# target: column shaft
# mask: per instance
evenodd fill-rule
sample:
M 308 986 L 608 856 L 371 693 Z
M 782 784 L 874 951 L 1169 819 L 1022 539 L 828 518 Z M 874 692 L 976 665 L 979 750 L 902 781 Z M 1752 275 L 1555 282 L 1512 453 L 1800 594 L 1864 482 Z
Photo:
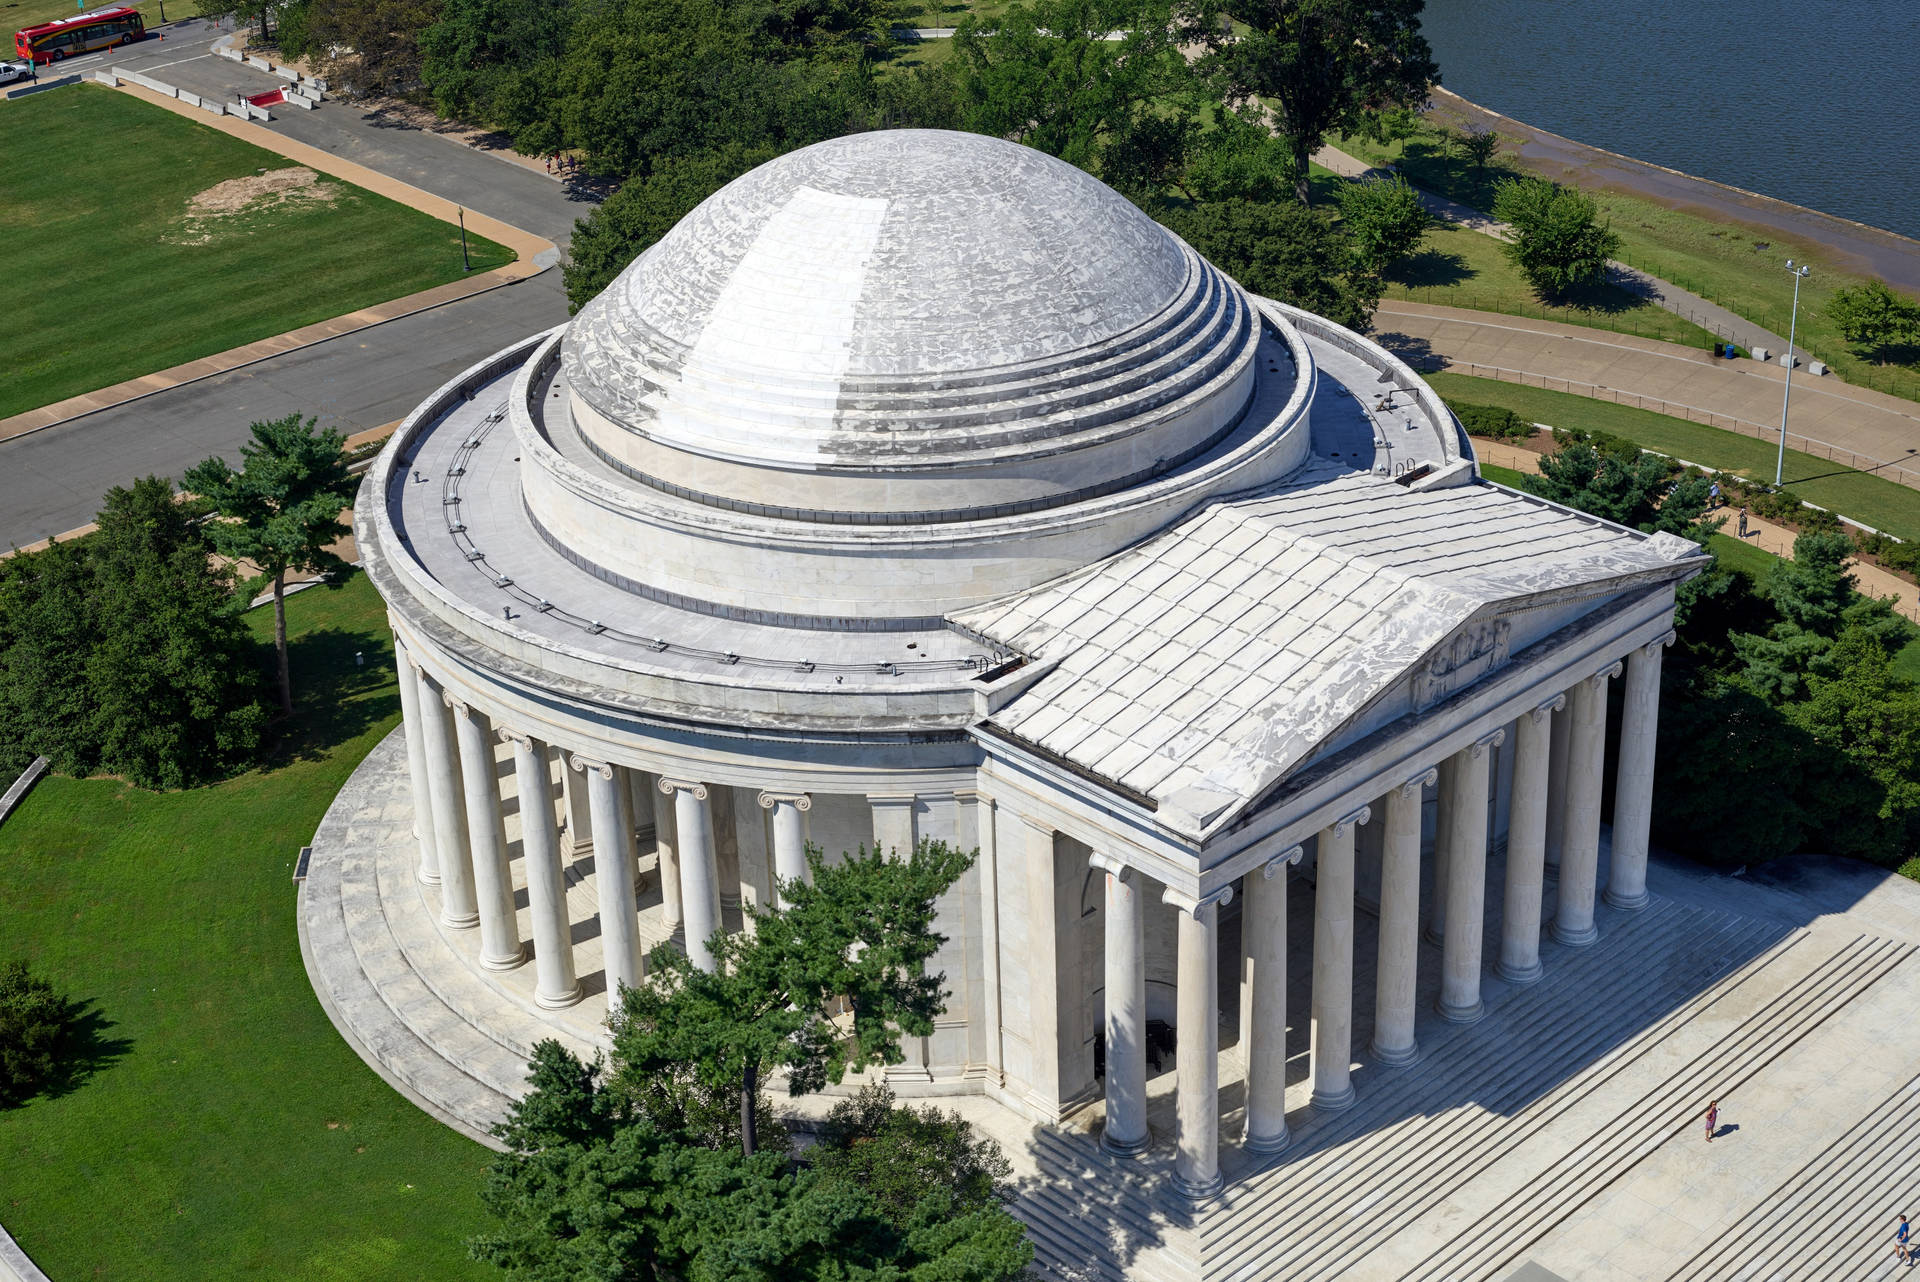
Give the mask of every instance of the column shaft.
M 546 745 L 528 738 L 512 739 L 520 815 L 522 861 L 528 892 L 536 971 L 536 1000 L 542 1007 L 557 1008 L 574 1004 L 581 996 L 577 981 L 569 920 Z
M 1447 859 L 1450 847 L 1449 836 L 1455 788 L 1453 782 L 1455 759 L 1450 755 L 1437 766 L 1437 778 L 1433 856 L 1432 892 L 1425 934 L 1428 942 L 1440 946 L 1444 941 L 1446 917 L 1446 902 L 1449 889 L 1449 873 Z
M 438 685 L 422 672 L 420 676 L 419 702 L 440 878 L 441 920 L 446 926 L 462 928 L 477 925 L 479 919 L 470 858 L 463 783 L 451 712 Z
M 686 950 L 689 958 L 701 969 L 713 972 L 717 963 L 707 941 L 721 928 L 721 911 L 714 832 L 706 786 L 662 780 L 661 791 L 672 793 L 674 799 L 685 919 Z
M 1606 684 L 1608 672 L 1577 683 L 1571 691 L 1568 766 L 1558 896 L 1553 931 L 1555 939 L 1571 947 L 1591 944 L 1598 936 L 1594 920 L 1606 724 Z
M 1319 832 L 1317 839 L 1311 1028 L 1312 1104 L 1321 1110 L 1336 1111 L 1352 1105 L 1351 1062 L 1354 883 L 1354 823 L 1345 820 Z
M 396 674 L 401 696 L 410 781 L 414 812 L 414 830 L 420 846 L 420 859 L 417 874 L 423 884 L 437 885 L 440 880 L 434 836 L 431 782 L 427 764 L 426 728 L 421 717 L 419 687 L 420 675 L 403 649 L 396 642 Z
M 669 933 L 682 928 L 684 917 L 684 900 L 680 866 L 677 809 L 669 798 L 666 804 L 657 806 L 655 813 L 657 868 L 661 883 L 663 924 Z
M 1146 1109 L 1144 902 L 1135 881 L 1141 874 L 1127 870 L 1117 872 L 1108 864 L 1105 880 L 1104 953 L 1105 974 L 1106 1116 L 1102 1145 L 1110 1152 L 1127 1156 L 1145 1151 L 1150 1143 Z
M 562 754 L 561 771 L 566 832 L 565 844 L 570 857 L 578 858 L 591 853 L 592 847 L 591 813 L 588 784 L 581 773 L 568 767 L 566 756 Z
M 1242 1023 L 1245 1030 L 1246 1097 L 1243 1147 L 1256 1154 L 1280 1153 L 1289 1143 L 1285 1104 L 1288 875 L 1293 853 L 1247 874 L 1241 927 L 1247 938 L 1246 959 L 1251 1017 Z
M 808 872 L 805 851 L 807 828 L 806 812 L 811 809 L 812 799 L 805 794 L 784 795 L 762 792 L 759 797 L 759 804 L 770 812 L 772 830 L 774 873 L 778 884 L 807 880 Z M 776 901 L 785 906 L 785 897 L 776 890 Z
M 1387 793 L 1385 805 L 1382 893 L 1379 929 L 1374 1036 L 1371 1051 L 1374 1060 L 1386 1065 L 1412 1064 L 1418 1055 L 1415 1031 L 1420 922 L 1419 918 L 1422 792 L 1425 783 L 1437 775 L 1432 770 Z
M 637 919 L 638 905 L 630 855 L 632 839 L 623 797 L 626 784 L 615 766 L 573 759 L 573 770 L 584 772 L 593 832 L 597 835 L 594 864 L 609 1010 L 619 1009 L 619 988 L 637 986 L 643 974 L 643 957 Z
M 458 737 L 473 874 L 481 937 L 481 962 L 488 969 L 513 969 L 525 960 L 518 932 L 491 726 L 485 714 L 465 706 L 454 710 L 455 729 Z
M 1563 694 L 1561 703 L 1551 717 L 1549 763 L 1546 803 L 1547 822 L 1544 843 L 1545 877 L 1557 878 L 1565 827 L 1566 789 L 1572 711 Z
M 1547 801 L 1554 703 L 1518 718 L 1510 815 L 1499 975 L 1512 984 L 1529 984 L 1542 977 L 1539 945 L 1548 809 Z
M 1605 898 L 1609 905 L 1622 910 L 1638 910 L 1649 903 L 1646 879 L 1659 709 L 1663 639 L 1633 652 L 1626 671 L 1613 822 L 1609 883 Z
M 1448 827 L 1446 834 L 1448 882 L 1446 931 L 1443 945 L 1442 984 L 1438 1010 L 1443 1017 L 1455 1022 L 1472 1022 L 1485 1014 L 1480 994 L 1484 928 L 1489 776 L 1493 750 L 1505 733 L 1500 731 L 1456 753 Z
M 1177 984 L 1176 1095 L 1177 1146 L 1173 1182 L 1177 1190 L 1194 1201 L 1217 1195 L 1224 1183 L 1219 1168 L 1218 1059 L 1218 903 L 1208 901 L 1193 910 L 1180 912 L 1178 925 Z
M 996 1084 L 1004 1084 L 1004 1066 L 1001 1027 L 1002 996 L 1000 974 L 999 909 L 997 843 L 997 804 L 992 797 L 980 796 L 975 806 L 979 877 L 982 982 L 981 1035 L 989 1077 Z

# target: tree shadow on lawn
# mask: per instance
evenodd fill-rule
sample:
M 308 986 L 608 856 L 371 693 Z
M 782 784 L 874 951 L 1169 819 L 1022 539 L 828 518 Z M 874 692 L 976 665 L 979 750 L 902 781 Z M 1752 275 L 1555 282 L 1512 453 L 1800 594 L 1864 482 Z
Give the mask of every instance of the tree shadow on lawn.
M 289 661 L 295 710 L 292 717 L 274 724 L 260 766 L 269 770 L 299 762 L 322 759 L 339 744 L 356 737 L 399 712 L 399 696 L 395 687 L 391 639 L 383 634 L 327 626 L 304 632 L 289 639 Z M 271 643 L 263 647 L 270 692 L 273 688 Z
M 64 1023 L 52 1073 L 31 1092 L 13 1098 L 0 1092 L 0 1111 L 21 1107 L 35 1098 L 57 1099 L 73 1093 L 95 1075 L 121 1060 L 132 1050 L 132 1040 L 109 1036 L 108 1031 L 118 1026 L 98 1009 L 94 1001 L 78 1002 L 69 1000 L 65 1002 Z
M 1409 288 L 1457 286 L 1473 277 L 1473 271 L 1462 255 L 1430 248 L 1412 255 L 1393 267 L 1387 278 Z

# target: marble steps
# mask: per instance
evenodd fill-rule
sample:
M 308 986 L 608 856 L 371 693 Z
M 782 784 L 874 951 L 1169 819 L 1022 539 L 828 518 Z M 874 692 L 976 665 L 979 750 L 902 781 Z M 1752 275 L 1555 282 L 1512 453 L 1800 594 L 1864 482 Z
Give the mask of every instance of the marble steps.
M 1193 1282 L 1199 1278 L 1197 1250 L 1189 1232 L 1179 1225 L 1189 1214 L 1162 1178 L 1102 1154 L 1090 1138 L 1072 1138 L 1041 1127 L 1035 1131 L 1035 1156 L 1045 1175 L 1024 1182 L 1013 1212 L 1026 1223 L 1036 1248 L 1035 1271 L 1058 1282 Z
M 1920 1187 L 1920 1129 L 1913 1122 L 1920 1105 L 1920 1076 L 1904 1084 L 1673 1274 L 1668 1282 L 1700 1282 L 1727 1277 L 1735 1282 L 1834 1282 L 1868 1276 L 1892 1266 L 1899 1277 L 1890 1237 L 1896 1216 L 1903 1211 L 1913 1218 L 1917 1212 L 1898 1198 Z
M 1441 1198 L 1446 1188 L 1495 1162 L 1552 1118 L 1551 1101 L 1592 1088 L 1644 1056 L 1699 1009 L 1728 990 L 1705 991 L 1715 980 L 1747 962 L 1741 982 L 1796 947 L 1804 932 L 1781 940 L 1776 926 L 1724 913 L 1705 913 L 1658 901 L 1647 913 L 1623 921 L 1595 947 L 1558 958 L 1549 981 L 1513 994 L 1490 1018 L 1429 1051 L 1418 1065 L 1384 1079 L 1359 1109 L 1329 1118 L 1312 1114 L 1278 1164 L 1228 1187 L 1228 1195 L 1202 1226 L 1207 1260 L 1229 1266 L 1214 1271 L 1230 1278 L 1316 1277 L 1365 1252 L 1380 1236 L 1366 1209 L 1387 1202 L 1404 1223 Z M 1590 1010 L 1569 996 L 1600 988 L 1625 960 L 1650 948 L 1670 948 L 1683 937 L 1695 960 L 1633 990 L 1607 1023 L 1595 1023 Z M 1555 1048 L 1557 1055 L 1519 1054 L 1501 1044 L 1502 1028 L 1523 1030 L 1530 1046 Z M 1476 1106 L 1427 1114 L 1425 1100 L 1470 1097 Z M 1459 1174 L 1440 1178 L 1440 1167 Z
M 1535 1242 L 1675 1134 L 1695 1125 L 1701 1099 L 1729 1094 L 1844 1008 L 1916 951 L 1913 945 L 1861 935 L 1834 952 L 1820 965 L 1752 1013 L 1724 1037 L 1676 1069 L 1566 1151 L 1515 1196 L 1440 1247 L 1405 1277 L 1407 1282 L 1455 1282 L 1502 1277 Z

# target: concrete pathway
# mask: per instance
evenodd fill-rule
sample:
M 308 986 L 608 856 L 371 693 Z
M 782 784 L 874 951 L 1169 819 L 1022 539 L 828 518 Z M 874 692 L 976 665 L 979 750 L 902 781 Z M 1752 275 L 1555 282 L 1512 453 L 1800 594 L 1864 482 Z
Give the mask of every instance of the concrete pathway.
M 1626 404 L 1768 440 L 1777 440 L 1785 369 L 1748 360 L 1715 360 L 1709 353 L 1669 343 L 1566 324 L 1389 299 L 1375 313 L 1376 338 L 1424 371 L 1444 370 L 1573 393 Z M 1804 372 L 1795 373 L 1788 442 L 1790 447 L 1920 489 L 1920 404 Z

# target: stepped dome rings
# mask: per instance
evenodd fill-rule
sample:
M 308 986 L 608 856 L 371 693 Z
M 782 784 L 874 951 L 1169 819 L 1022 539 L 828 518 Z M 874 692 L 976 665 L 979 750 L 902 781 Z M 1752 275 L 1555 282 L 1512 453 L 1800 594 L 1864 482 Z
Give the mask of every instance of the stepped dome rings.
M 1118 194 L 1072 166 L 1004 140 L 935 131 L 886 131 L 823 142 L 763 165 L 715 194 L 636 261 L 571 323 L 561 349 L 571 424 L 596 456 L 636 485 L 705 506 L 831 524 L 974 520 L 1071 503 L 1137 485 L 1205 453 L 1236 427 L 1252 398 L 1263 321 L 1241 289 Z

